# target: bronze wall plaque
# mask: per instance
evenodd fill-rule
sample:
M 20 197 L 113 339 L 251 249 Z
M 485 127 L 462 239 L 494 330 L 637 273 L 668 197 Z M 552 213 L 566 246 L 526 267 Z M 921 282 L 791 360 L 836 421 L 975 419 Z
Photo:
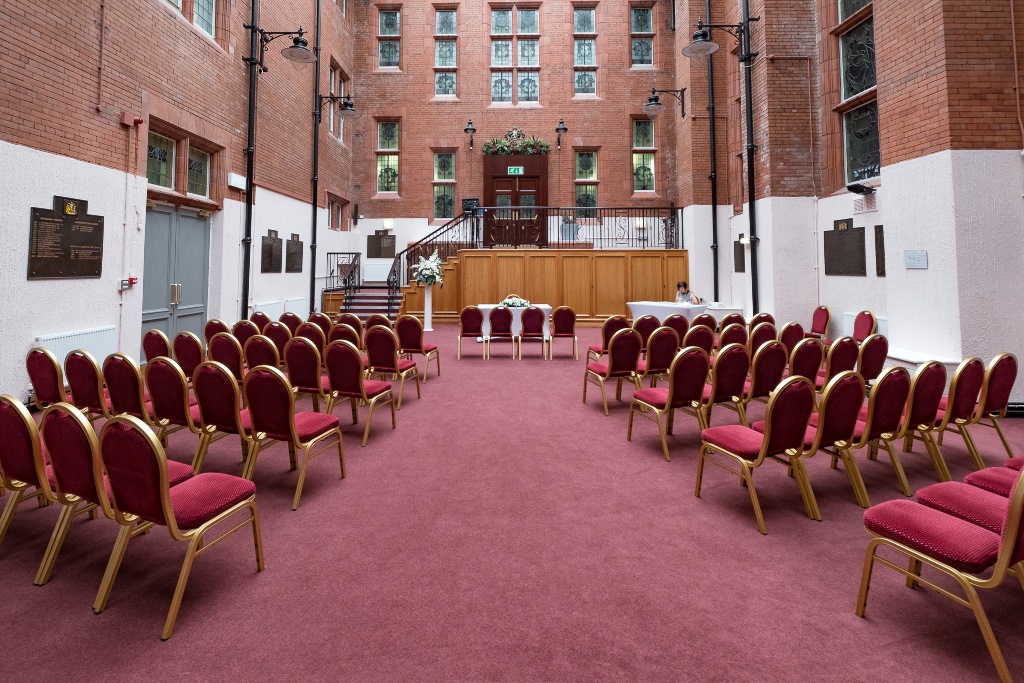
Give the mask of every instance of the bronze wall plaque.
M 102 216 L 88 215 L 88 201 L 57 196 L 53 197 L 53 209 L 32 208 L 30 216 L 30 233 L 27 279 L 99 278 L 102 273 L 103 234 L 104 220 Z
M 866 276 L 865 228 L 861 227 L 857 228 L 849 227 L 843 230 L 838 229 L 838 224 L 842 221 L 837 221 L 837 229 L 824 232 L 824 249 L 825 275 Z
M 273 230 L 268 230 L 268 235 L 262 238 L 261 263 L 261 272 L 266 273 L 280 273 L 282 269 L 282 260 L 283 240 L 277 237 L 277 231 Z
M 303 242 L 299 239 L 299 235 L 293 233 L 286 244 L 285 272 L 291 273 L 302 272 L 303 264 Z
M 396 237 L 385 230 L 376 230 L 374 235 L 367 235 L 367 258 L 395 258 Z
M 380 235 L 367 235 L 367 258 L 381 258 L 381 252 Z
M 739 240 L 735 240 L 733 244 L 734 268 L 734 272 L 739 273 L 744 273 L 746 269 L 745 249 L 743 243 Z
M 874 225 L 875 237 L 875 249 L 876 271 L 877 277 L 886 277 L 886 267 L 884 245 L 884 229 L 882 225 Z

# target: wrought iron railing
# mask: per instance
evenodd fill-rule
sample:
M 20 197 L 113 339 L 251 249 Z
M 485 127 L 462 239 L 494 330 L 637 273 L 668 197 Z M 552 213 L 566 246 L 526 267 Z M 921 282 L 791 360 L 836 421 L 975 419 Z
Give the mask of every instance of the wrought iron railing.
M 324 291 L 335 292 L 339 291 L 345 294 L 344 306 L 346 311 L 351 307 L 352 294 L 358 291 L 362 283 L 361 270 L 361 253 L 355 252 L 327 252 L 327 267 L 328 273 L 325 284 Z

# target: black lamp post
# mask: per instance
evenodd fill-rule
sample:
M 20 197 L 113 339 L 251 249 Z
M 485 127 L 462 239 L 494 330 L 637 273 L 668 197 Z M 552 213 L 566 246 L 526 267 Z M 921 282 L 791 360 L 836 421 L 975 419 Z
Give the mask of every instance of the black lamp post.
M 661 103 L 658 93 L 667 94 L 671 95 L 679 101 L 681 106 L 681 118 L 686 118 L 685 103 L 684 95 L 685 97 L 686 88 L 681 88 L 677 90 L 669 89 L 660 89 L 652 88 L 647 104 L 642 107 L 641 111 L 651 118 L 655 118 L 659 114 L 665 109 L 665 105 Z
M 292 37 L 292 45 L 283 49 L 281 54 L 288 60 L 301 63 L 313 63 L 317 59 L 313 52 L 308 49 L 308 42 L 303 36 L 305 32 L 300 25 L 298 31 L 284 32 L 265 31 L 258 26 L 259 6 L 258 0 L 252 0 L 251 22 L 243 26 L 250 31 L 250 55 L 242 59 L 249 67 L 247 144 L 246 151 L 246 184 L 244 236 L 242 241 L 244 246 L 241 315 L 242 320 L 248 317 L 249 286 L 251 262 L 252 224 L 252 208 L 254 184 L 254 169 L 257 80 L 258 73 L 267 71 L 264 60 L 267 45 L 274 40 L 286 36 Z
M 558 153 L 558 158 L 559 166 L 558 170 L 557 189 L 558 196 L 557 201 L 561 203 L 561 192 L 560 188 L 562 172 L 561 158 L 562 159 L 560 148 L 561 150 L 561 138 L 563 134 L 567 133 L 569 129 L 564 125 L 564 119 L 560 118 L 558 125 L 555 130 L 556 134 L 556 142 Z
M 467 125 L 464 129 L 464 133 L 469 134 L 469 149 L 472 150 L 473 148 L 473 137 L 476 131 L 476 129 L 473 124 L 472 119 L 469 119 Z
M 750 30 L 752 22 L 759 21 L 760 17 L 749 17 L 749 0 L 743 0 L 741 20 L 739 24 L 704 24 L 702 20 L 698 20 L 697 30 L 693 35 L 693 41 L 682 50 L 683 55 L 694 59 L 705 57 L 715 52 L 719 46 L 709 37 L 712 29 L 721 29 L 733 35 L 739 41 L 738 58 L 744 69 L 746 137 L 745 149 L 747 178 L 749 235 L 751 250 L 752 305 L 754 314 L 759 312 L 759 295 L 757 250 L 758 242 L 755 203 L 755 178 L 753 154 L 756 149 L 753 136 L 752 82 L 751 68 L 753 61 L 759 54 L 750 50 Z

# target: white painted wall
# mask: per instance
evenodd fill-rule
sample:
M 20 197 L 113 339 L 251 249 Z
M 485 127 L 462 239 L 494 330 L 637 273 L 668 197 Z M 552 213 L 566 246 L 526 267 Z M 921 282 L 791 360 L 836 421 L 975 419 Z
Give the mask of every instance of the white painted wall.
M 683 209 L 683 246 L 688 252 L 690 277 L 689 281 L 690 289 L 708 303 L 714 300 L 714 279 L 711 225 L 711 216 L 712 210 L 710 205 L 694 205 Z M 718 206 L 718 230 L 719 300 L 727 304 L 732 301 L 732 245 L 729 223 L 732 212 L 731 206 Z

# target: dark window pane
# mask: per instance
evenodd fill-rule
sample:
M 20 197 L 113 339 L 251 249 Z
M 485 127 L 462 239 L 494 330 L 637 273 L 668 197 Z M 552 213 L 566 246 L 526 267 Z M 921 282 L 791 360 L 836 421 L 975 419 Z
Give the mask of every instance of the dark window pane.
M 398 149 L 398 122 L 378 122 L 378 149 Z
M 518 80 L 518 98 L 520 102 L 534 102 L 539 100 L 539 90 L 537 76 L 536 72 L 520 72 Z
M 866 5 L 870 4 L 871 0 L 839 0 L 839 20 L 842 21 L 849 17 Z
M 384 11 L 380 12 L 379 35 L 395 36 L 400 35 L 400 23 L 399 12 L 395 11 Z
M 434 185 L 434 218 L 454 218 L 454 186 L 450 185 Z
M 395 67 L 399 66 L 400 52 L 400 43 L 397 41 L 380 41 L 379 46 L 379 65 L 382 67 Z
M 873 101 L 867 104 L 847 112 L 844 116 L 845 157 L 847 182 L 855 182 L 879 176 L 880 172 L 880 156 L 877 102 Z
M 512 90 L 511 77 L 511 72 L 496 72 L 492 74 L 492 102 L 512 102 L 511 94 Z
M 843 98 L 844 100 L 876 85 L 875 49 L 873 30 L 873 19 L 868 19 L 840 37 L 842 73 Z
M 575 94 L 596 94 L 596 76 L 594 72 L 590 71 L 577 71 L 575 75 L 574 90 Z
M 649 38 L 633 38 L 631 42 L 631 56 L 632 64 L 637 65 L 649 65 L 653 64 L 653 39 Z
M 578 207 L 586 207 L 576 211 L 576 218 L 597 218 L 597 210 L 591 207 L 597 207 L 597 185 L 576 185 L 575 190 L 575 205 Z
M 148 183 L 165 187 L 173 187 L 174 150 L 175 144 L 172 140 L 150 133 L 148 141 L 147 158 L 147 179 Z
M 595 24 L 595 10 L 592 8 L 574 9 L 574 33 L 587 33 L 589 34 L 596 33 Z
M 636 33 L 652 33 L 652 8 L 633 8 L 631 11 L 631 32 Z
M 436 34 L 441 35 L 456 35 L 456 10 L 438 10 L 436 17 Z
M 453 72 L 440 72 L 435 75 L 435 95 L 456 95 L 456 74 Z

